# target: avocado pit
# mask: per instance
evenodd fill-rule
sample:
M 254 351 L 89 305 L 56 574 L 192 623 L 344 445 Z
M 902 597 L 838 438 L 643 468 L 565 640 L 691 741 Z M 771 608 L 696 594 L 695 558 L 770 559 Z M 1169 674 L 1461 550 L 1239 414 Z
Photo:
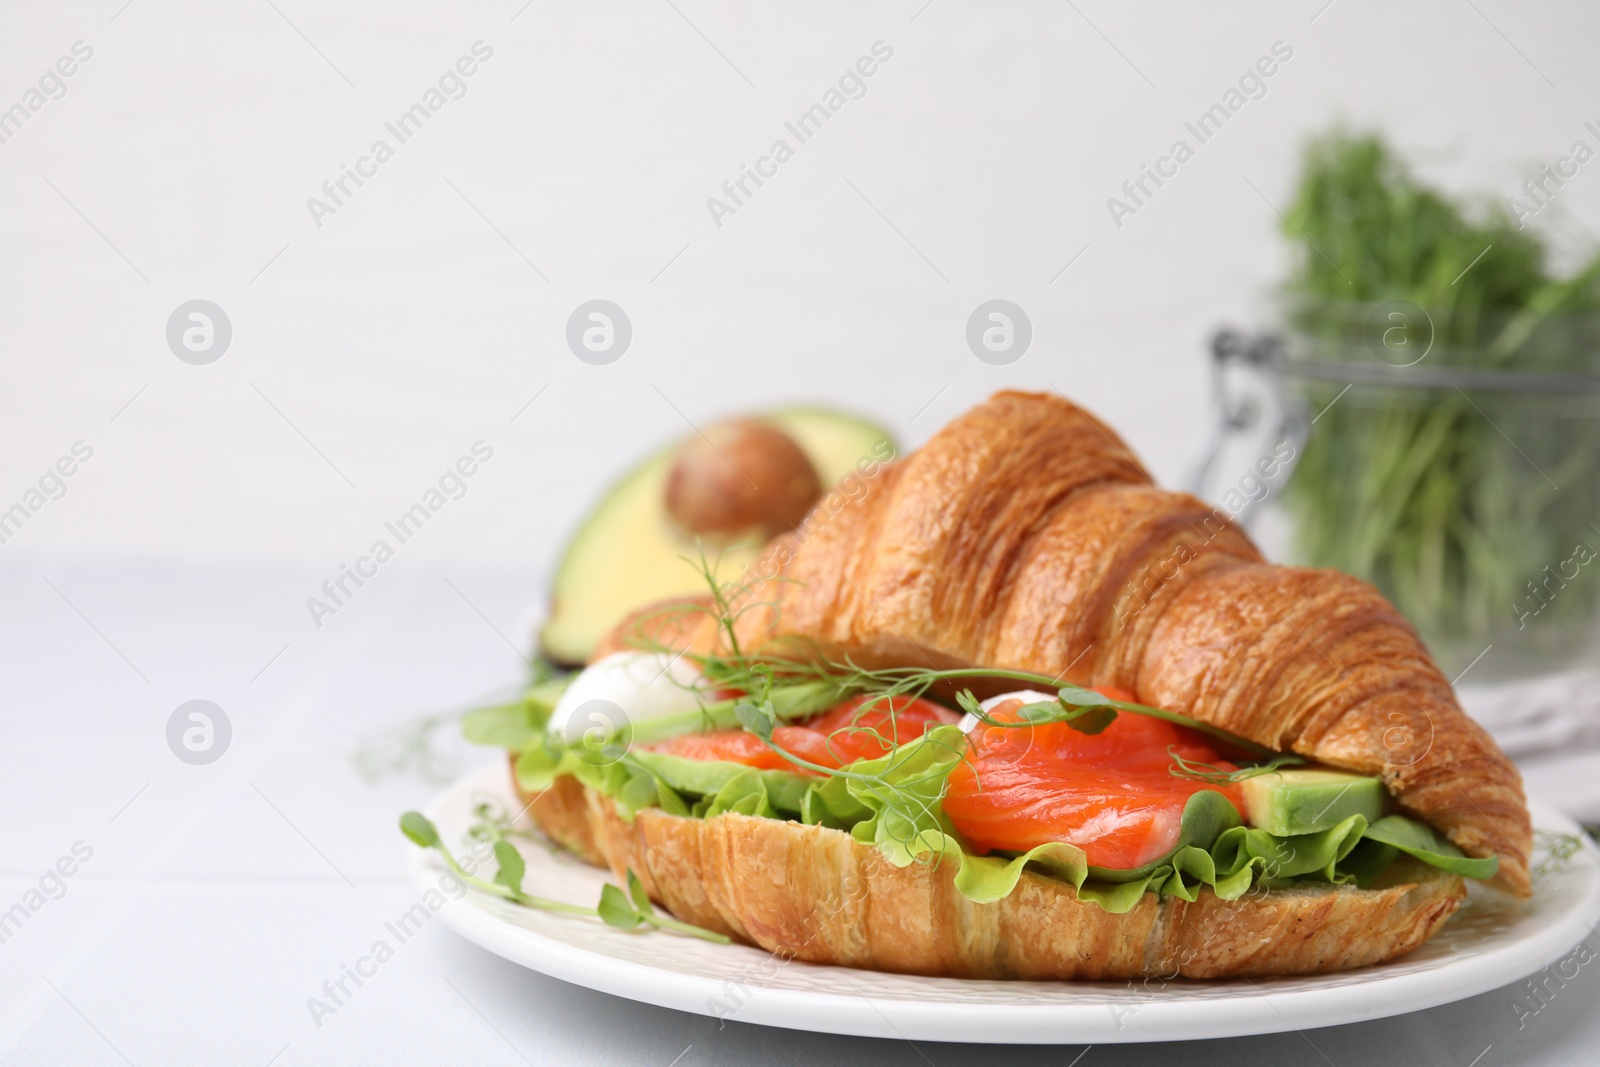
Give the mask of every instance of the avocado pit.
M 685 534 L 719 545 L 754 536 L 766 539 L 796 527 L 823 493 L 817 470 L 794 439 L 782 431 L 761 421 L 742 419 L 715 424 L 681 446 L 669 469 L 664 494 L 666 511 L 673 524 Z

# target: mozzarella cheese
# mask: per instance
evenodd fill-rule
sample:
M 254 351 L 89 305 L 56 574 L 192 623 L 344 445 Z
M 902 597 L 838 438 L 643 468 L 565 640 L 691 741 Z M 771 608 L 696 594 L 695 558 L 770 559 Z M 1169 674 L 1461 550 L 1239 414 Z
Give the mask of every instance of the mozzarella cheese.
M 575 746 L 592 730 L 608 736 L 629 725 L 651 719 L 692 711 L 701 706 L 699 695 L 705 691 L 706 679 L 688 659 L 659 653 L 625 651 L 610 654 L 581 671 L 568 686 L 550 715 L 546 731 Z

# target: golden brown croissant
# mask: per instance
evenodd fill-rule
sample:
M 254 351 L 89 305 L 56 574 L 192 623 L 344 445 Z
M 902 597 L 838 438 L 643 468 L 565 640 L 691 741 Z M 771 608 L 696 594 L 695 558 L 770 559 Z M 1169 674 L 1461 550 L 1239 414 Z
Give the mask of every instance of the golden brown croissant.
M 798 531 L 778 538 L 732 595 L 743 646 L 798 639 L 865 665 L 971 665 L 1028 670 L 1088 686 L 1118 686 L 1259 743 L 1360 773 L 1380 775 L 1404 809 L 1442 830 L 1469 855 L 1500 857 L 1498 885 L 1528 896 L 1531 826 L 1518 771 L 1480 726 L 1468 718 L 1413 628 L 1372 586 L 1340 572 L 1270 564 L 1225 516 L 1189 495 L 1160 491 L 1114 433 L 1085 411 L 1056 396 L 1003 391 L 946 426 L 920 450 L 871 478 L 865 497 L 833 508 L 826 499 Z M 718 640 L 712 620 L 702 615 L 683 639 L 705 650 Z

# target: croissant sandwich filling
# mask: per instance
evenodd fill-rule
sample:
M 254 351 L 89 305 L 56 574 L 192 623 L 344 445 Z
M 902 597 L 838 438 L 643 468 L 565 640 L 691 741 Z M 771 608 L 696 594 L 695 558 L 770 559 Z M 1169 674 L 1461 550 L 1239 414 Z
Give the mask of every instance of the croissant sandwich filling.
M 469 714 L 468 737 L 512 749 L 518 787 L 533 796 L 567 775 L 607 798 L 624 821 L 649 808 L 685 818 L 712 819 L 727 813 L 820 826 L 848 833 L 897 866 L 950 863 L 960 895 L 980 904 L 1006 898 L 1027 870 L 1071 884 L 1079 897 L 1117 915 L 1131 910 L 1146 893 L 1194 901 L 1203 888 L 1224 899 L 1310 883 L 1369 887 L 1402 855 L 1462 877 L 1493 878 L 1497 857 L 1468 857 L 1435 828 L 1402 812 L 1379 779 L 1319 768 L 1166 708 L 1149 707 L 1124 688 L 1088 689 L 1014 671 L 857 670 L 852 667 L 733 656 L 674 655 L 658 650 L 613 653 L 559 686 L 538 686 L 517 702 Z M 980 702 L 962 684 L 984 678 L 1029 685 Z

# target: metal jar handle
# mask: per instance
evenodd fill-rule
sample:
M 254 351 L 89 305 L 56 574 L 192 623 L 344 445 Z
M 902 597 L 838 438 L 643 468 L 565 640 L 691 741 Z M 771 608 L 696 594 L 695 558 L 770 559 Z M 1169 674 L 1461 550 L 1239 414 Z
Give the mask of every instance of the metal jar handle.
M 1266 422 L 1273 425 L 1272 441 L 1287 441 L 1292 447 L 1291 457 L 1284 463 L 1273 481 L 1285 480 L 1291 475 L 1305 444 L 1310 426 L 1303 403 L 1286 388 L 1284 369 L 1284 346 L 1281 338 L 1271 333 L 1248 334 L 1231 328 L 1223 328 L 1212 337 L 1210 370 L 1213 418 L 1197 449 L 1185 479 L 1187 490 L 1204 498 L 1215 467 L 1226 444 Z M 1255 375 L 1265 388 L 1267 410 L 1251 395 L 1231 388 L 1231 369 L 1236 365 Z M 1244 520 L 1249 508 L 1249 503 L 1234 516 L 1238 520 Z

